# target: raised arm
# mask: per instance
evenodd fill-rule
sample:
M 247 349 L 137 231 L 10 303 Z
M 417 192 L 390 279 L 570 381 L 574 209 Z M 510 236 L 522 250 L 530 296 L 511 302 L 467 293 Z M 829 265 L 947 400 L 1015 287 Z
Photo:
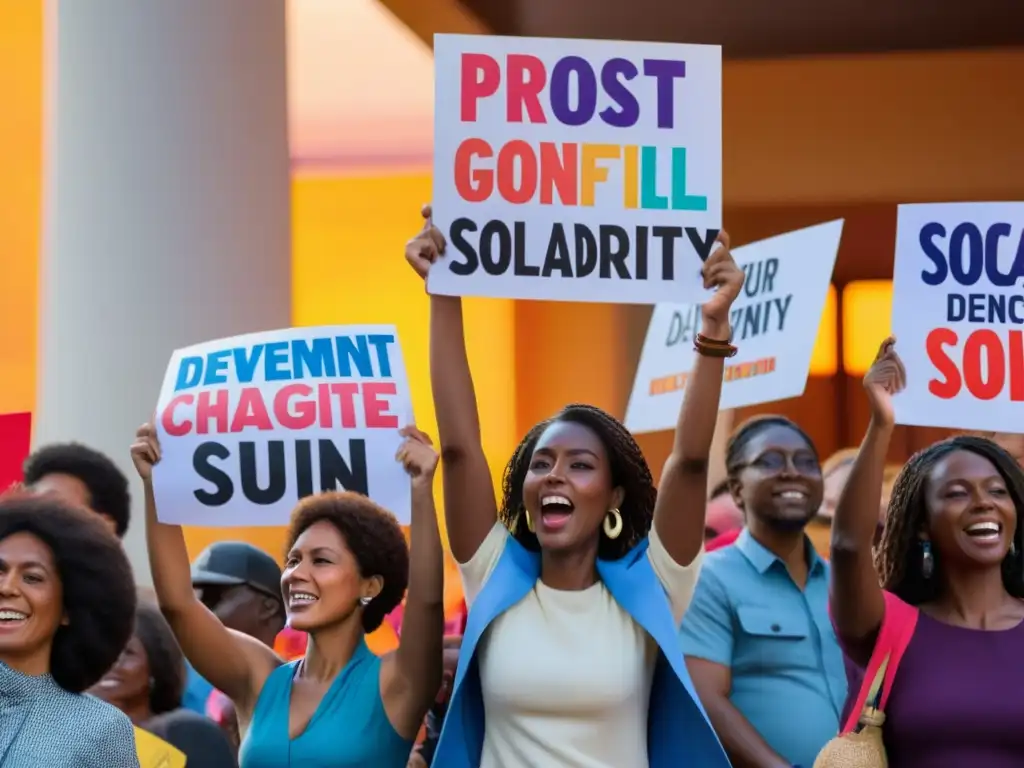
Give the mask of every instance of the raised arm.
M 461 564 L 471 559 L 495 523 L 497 512 L 492 479 L 483 449 L 477 404 L 466 350 L 461 299 L 447 296 L 430 296 L 430 371 L 443 465 L 444 508 L 450 547 L 455 558 Z M 445 239 L 432 222 L 430 205 L 421 210 L 425 221 L 423 230 L 406 245 L 406 259 L 422 278 L 445 251 Z
M 433 481 L 438 459 L 428 436 L 414 427 L 407 427 L 401 433 L 407 438 L 396 458 L 401 461 L 411 477 L 412 507 L 409 584 L 399 646 L 396 652 L 385 659 L 382 671 L 382 690 L 385 709 L 392 724 L 398 733 L 410 739 L 415 737 L 441 686 L 443 661 L 444 610 L 443 605 L 443 553 L 433 497 Z
M 670 556 L 677 564 L 688 565 L 697 555 L 703 543 L 710 452 L 718 414 L 724 367 L 724 347 L 713 347 L 697 355 L 686 385 L 683 402 L 676 427 L 673 448 L 663 468 L 654 514 L 654 525 L 658 535 Z M 720 245 L 705 263 L 703 270 L 705 288 L 716 288 L 715 292 L 702 307 L 702 336 L 713 341 L 727 342 L 730 338 L 729 309 L 742 288 L 744 275 L 730 255 L 728 235 L 723 231 L 717 236 Z M 723 353 L 712 356 L 719 348 Z
M 133 461 L 143 481 L 145 494 L 146 539 L 152 577 L 159 607 L 171 626 L 184 654 L 199 674 L 244 709 L 251 709 L 266 678 L 281 661 L 272 651 L 257 640 L 241 633 L 227 629 L 213 613 L 196 598 L 191 581 L 191 570 L 181 526 L 162 523 L 157 520 L 156 505 L 152 482 L 152 468 L 160 460 L 160 449 L 154 428 L 147 423 L 139 429 L 131 451 Z
M 859 649 L 880 626 L 884 611 L 884 597 L 873 562 L 872 551 L 878 516 L 886 457 L 894 426 L 892 396 L 905 387 L 905 370 L 895 350 L 895 339 L 889 338 L 881 345 L 877 358 L 863 381 L 871 408 L 871 418 L 866 434 L 840 497 L 832 523 L 830 551 L 831 567 L 830 601 L 833 620 L 838 634 L 848 649 Z M 866 663 L 870 654 L 869 647 L 861 655 L 856 661 Z

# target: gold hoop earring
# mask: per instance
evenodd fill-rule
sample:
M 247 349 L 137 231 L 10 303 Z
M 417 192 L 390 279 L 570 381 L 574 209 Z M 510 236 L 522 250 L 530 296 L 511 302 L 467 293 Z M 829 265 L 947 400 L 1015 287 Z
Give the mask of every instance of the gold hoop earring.
M 531 533 L 535 532 L 535 527 L 531 517 L 528 510 L 523 506 L 523 514 L 525 518 L 527 528 Z
M 606 515 L 603 522 L 603 529 L 606 536 L 610 539 L 614 540 L 621 534 L 623 527 L 623 522 L 621 514 L 617 508 L 612 508 Z

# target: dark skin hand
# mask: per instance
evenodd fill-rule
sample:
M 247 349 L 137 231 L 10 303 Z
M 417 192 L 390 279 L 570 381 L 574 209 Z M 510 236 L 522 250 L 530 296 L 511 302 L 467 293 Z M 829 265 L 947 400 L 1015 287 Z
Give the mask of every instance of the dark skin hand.
M 461 297 L 430 295 L 430 366 L 442 459 L 444 507 L 451 550 L 457 562 L 464 563 L 471 558 L 497 520 L 497 508 L 491 474 L 484 453 L 475 392 L 465 345 Z M 445 253 L 446 244 L 443 236 L 432 222 L 432 208 L 428 205 L 422 208 L 423 228 L 406 246 L 405 257 L 416 273 L 425 280 L 431 265 Z
M 885 462 L 895 422 L 892 397 L 905 388 L 906 372 L 895 350 L 895 338 L 890 337 L 883 342 L 873 365 L 864 378 L 863 384 L 871 409 L 871 420 L 836 508 L 832 527 L 830 603 L 837 632 L 851 650 L 856 650 L 857 662 L 863 665 L 869 661 L 871 647 L 884 613 L 884 597 L 874 565 L 872 548 L 878 520 L 878 506 L 881 495 Z
M 725 359 L 697 355 L 688 380 L 674 435 L 673 446 L 663 468 L 654 511 L 654 525 L 663 544 L 675 563 L 689 565 L 702 548 L 710 451 L 717 421 Z M 726 340 L 730 338 L 729 310 L 743 286 L 744 274 L 731 256 L 729 235 L 723 230 L 716 239 L 718 246 L 705 263 L 702 270 L 704 288 L 716 290 L 701 306 L 703 336 L 715 340 Z

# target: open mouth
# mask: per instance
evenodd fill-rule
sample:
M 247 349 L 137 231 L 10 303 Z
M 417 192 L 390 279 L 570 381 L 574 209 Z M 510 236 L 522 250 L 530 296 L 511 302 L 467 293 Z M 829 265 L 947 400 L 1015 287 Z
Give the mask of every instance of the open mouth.
M 790 503 L 806 503 L 809 497 L 808 493 L 804 490 L 791 488 L 778 491 L 772 494 L 777 498 Z
M 28 615 L 23 612 L 11 609 L 2 609 L 0 612 L 0 629 L 14 629 L 23 625 L 28 619 Z
M 974 522 L 963 530 L 973 541 L 980 543 L 995 543 L 1001 541 L 1002 533 L 1002 525 L 993 521 Z
M 317 601 L 319 598 L 311 593 L 298 591 L 289 593 L 289 607 L 292 609 L 300 609 L 308 607 Z
M 574 510 L 574 505 L 568 498 L 558 495 L 541 496 L 541 523 L 544 528 L 551 531 L 558 530 L 564 527 L 570 519 Z

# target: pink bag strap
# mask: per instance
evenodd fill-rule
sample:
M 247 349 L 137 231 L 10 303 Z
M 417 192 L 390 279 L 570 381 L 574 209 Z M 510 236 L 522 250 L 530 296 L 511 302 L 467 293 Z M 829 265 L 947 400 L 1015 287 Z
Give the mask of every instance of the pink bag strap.
M 884 592 L 885 610 L 875 645 L 855 704 L 842 730 L 843 734 L 855 731 L 864 709 L 877 695 L 880 687 L 881 697 L 878 708 L 884 712 L 899 664 L 913 635 L 919 615 L 918 609 L 908 604 L 889 592 Z

